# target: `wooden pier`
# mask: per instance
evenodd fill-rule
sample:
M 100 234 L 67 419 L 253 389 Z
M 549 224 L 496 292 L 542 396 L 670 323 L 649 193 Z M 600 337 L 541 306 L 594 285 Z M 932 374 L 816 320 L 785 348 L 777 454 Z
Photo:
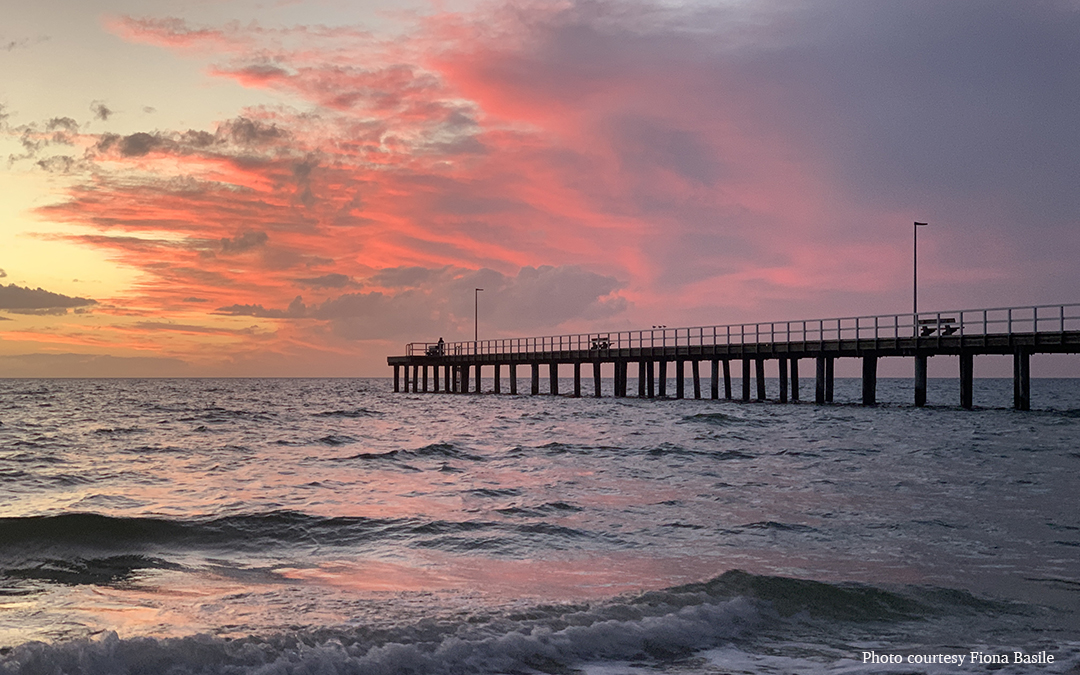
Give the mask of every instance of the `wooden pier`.
M 813 359 L 816 403 L 823 404 L 833 400 L 834 363 L 837 358 L 862 358 L 862 404 L 876 404 L 877 364 L 881 357 L 911 357 L 915 359 L 914 404 L 919 407 L 926 403 L 927 359 L 937 356 L 958 356 L 960 368 L 960 406 L 973 407 L 974 356 L 992 354 L 1013 356 L 1014 408 L 1030 409 L 1030 355 L 1037 353 L 1080 353 L 1080 304 L 1070 304 L 710 326 L 443 343 L 408 343 L 405 356 L 387 357 L 394 370 L 394 391 L 462 393 L 480 392 L 483 369 L 492 368 L 494 393 L 502 393 L 504 365 L 509 394 L 518 394 L 518 366 L 529 367 L 531 394 L 540 394 L 541 366 L 548 370 L 548 394 L 559 395 L 561 366 L 567 366 L 573 370 L 573 396 L 582 396 L 582 364 L 590 365 L 593 396 L 601 396 L 601 365 L 613 364 L 615 397 L 628 397 L 629 364 L 637 364 L 636 395 L 642 398 L 668 397 L 668 365 L 675 367 L 675 398 L 686 397 L 685 363 L 691 363 L 692 397 L 701 398 L 701 366 L 709 367 L 710 399 L 724 398 L 733 399 L 731 361 L 741 361 L 740 400 L 751 401 L 751 371 L 756 378 L 755 400 L 766 400 L 765 361 L 778 361 L 780 402 L 799 402 L 800 360 Z

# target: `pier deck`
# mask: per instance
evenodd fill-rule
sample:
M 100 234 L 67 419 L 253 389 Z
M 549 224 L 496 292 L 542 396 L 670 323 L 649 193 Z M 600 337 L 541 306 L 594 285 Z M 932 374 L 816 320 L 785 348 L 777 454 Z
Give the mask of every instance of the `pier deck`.
M 859 358 L 863 359 L 863 404 L 876 403 L 876 362 L 881 357 L 915 357 L 915 405 L 925 404 L 927 358 L 949 354 L 960 358 L 960 404 L 972 408 L 973 356 L 987 354 L 1014 356 L 1014 406 L 1021 410 L 1030 408 L 1029 357 L 1035 353 L 1080 353 L 1080 304 L 999 308 L 680 328 L 672 328 L 444 343 L 408 343 L 405 356 L 388 356 L 388 364 L 394 368 L 394 391 L 469 392 L 470 372 L 476 375 L 474 392 L 480 390 L 482 368 L 493 367 L 495 393 L 501 393 L 502 366 L 507 366 L 510 393 L 517 393 L 517 366 L 531 366 L 531 392 L 538 395 L 540 366 L 548 368 L 549 393 L 558 394 L 560 365 L 571 365 L 574 373 L 574 395 L 581 396 L 581 364 L 591 365 L 594 394 L 600 396 L 600 366 L 614 364 L 615 396 L 627 396 L 628 364 L 637 364 L 638 395 L 644 397 L 667 396 L 667 364 L 675 365 L 676 399 L 685 396 L 685 363 L 692 365 L 693 395 L 700 399 L 700 362 L 711 365 L 711 398 L 719 398 L 720 371 L 722 366 L 725 398 L 731 398 L 730 361 L 742 361 L 742 400 L 750 400 L 751 363 L 756 371 L 757 399 L 764 399 L 764 361 L 778 360 L 782 401 L 798 401 L 798 360 L 815 359 L 816 403 L 831 402 L 834 359 Z M 434 376 L 429 389 L 429 368 Z M 400 369 L 405 369 L 404 389 Z

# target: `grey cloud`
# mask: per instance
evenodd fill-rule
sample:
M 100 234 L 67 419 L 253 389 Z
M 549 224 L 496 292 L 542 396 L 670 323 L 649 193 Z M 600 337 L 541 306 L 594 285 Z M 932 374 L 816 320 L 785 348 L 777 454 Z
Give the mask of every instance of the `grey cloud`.
M 447 274 L 452 272 L 452 268 L 447 267 L 436 269 L 415 266 L 407 267 L 388 268 L 381 270 L 372 276 L 370 280 L 373 285 L 391 288 L 408 288 L 422 285 L 433 280 L 445 278 Z
M 83 168 L 84 163 L 74 157 L 63 155 L 56 155 L 44 159 L 38 160 L 35 164 L 40 168 L 52 173 L 70 173 L 79 168 Z
M 258 318 L 272 318 L 283 319 L 288 318 L 293 319 L 304 318 L 309 315 L 308 309 L 300 296 L 297 296 L 285 310 L 267 309 L 260 304 L 250 305 L 242 305 L 238 304 L 219 308 L 214 313 L 233 316 L 250 316 Z
M 0 36 L 0 51 L 4 51 L 11 52 L 17 49 L 24 49 L 36 44 L 49 40 L 49 36 L 40 36 L 36 38 L 6 39 Z
M 126 157 L 137 156 L 143 156 L 147 154 L 161 143 L 160 137 L 143 132 L 139 132 L 121 138 L 119 142 L 119 150 L 121 154 Z
M 270 144 L 284 138 L 288 137 L 289 133 L 273 124 L 269 124 L 242 117 L 222 123 L 217 130 L 218 137 L 226 138 L 235 143 L 248 146 L 265 145 Z
M 1 269 L 0 270 L 0 278 L 4 278 L 8 276 L 5 270 Z
M 335 288 L 342 288 L 352 285 L 358 285 L 349 276 L 338 273 L 331 273 L 317 277 L 294 279 L 294 282 L 300 285 L 316 289 Z
M 79 129 L 79 124 L 73 119 L 69 117 L 57 117 L 49 120 L 46 124 L 46 131 L 53 131 L 59 129 L 77 133 Z
M 281 319 L 315 319 L 329 322 L 336 333 L 348 339 L 411 338 L 421 339 L 433 335 L 464 338 L 472 330 L 474 288 L 484 288 L 481 298 L 481 323 L 486 331 L 517 332 L 529 330 L 548 331 L 570 321 L 594 321 L 610 318 L 626 310 L 629 304 L 616 293 L 623 286 L 618 280 L 574 266 L 522 268 L 516 276 L 508 276 L 490 269 L 466 270 L 447 267 L 429 270 L 413 267 L 382 270 L 370 280 L 386 287 L 396 286 L 397 292 L 389 294 L 380 291 L 347 293 L 317 305 L 307 306 L 298 295 L 286 309 L 267 308 L 260 304 L 236 305 L 218 308 L 216 314 Z
M 62 316 L 68 314 L 68 309 L 60 307 L 52 307 L 48 308 L 14 308 L 3 310 L 14 314 L 44 316 Z
M 152 114 L 156 112 L 156 108 L 155 108 L 151 106 L 144 106 L 142 109 L 144 113 L 148 114 Z
M 102 101 L 93 101 L 90 105 L 90 109 L 96 119 L 106 121 L 115 113 Z
M 223 238 L 220 240 L 221 248 L 223 254 L 233 254 L 240 253 L 264 246 L 268 240 L 268 235 L 264 232 L 245 232 L 233 238 Z
M 16 312 L 36 312 L 40 310 L 52 310 L 77 307 L 83 307 L 98 304 L 95 300 L 77 297 L 72 297 L 47 291 L 40 288 L 32 289 L 11 284 L 6 286 L 0 284 L 0 309 Z

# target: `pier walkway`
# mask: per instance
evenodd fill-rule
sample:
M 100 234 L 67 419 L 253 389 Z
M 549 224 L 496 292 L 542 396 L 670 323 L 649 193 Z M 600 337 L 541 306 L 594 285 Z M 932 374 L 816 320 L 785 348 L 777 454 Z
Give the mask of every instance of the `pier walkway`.
M 915 404 L 922 407 L 926 400 L 927 359 L 936 356 L 958 356 L 960 365 L 960 405 L 972 408 L 973 356 L 991 354 L 1014 356 L 1014 408 L 1030 409 L 1030 355 L 1036 353 L 1080 353 L 1080 303 L 1068 304 L 933 312 L 760 323 L 641 330 L 443 343 L 407 343 L 405 355 L 387 357 L 394 370 L 394 391 L 466 393 L 480 391 L 482 370 L 491 367 L 495 393 L 502 393 L 504 365 L 511 395 L 518 393 L 518 365 L 530 368 L 531 394 L 540 394 L 540 367 L 546 367 L 549 383 L 547 394 L 559 395 L 561 365 L 573 368 L 573 396 L 582 396 L 582 364 L 590 365 L 594 396 L 601 395 L 601 365 L 613 364 L 615 397 L 627 396 L 630 364 L 636 364 L 637 397 L 668 397 L 668 365 L 674 367 L 675 399 L 686 396 L 686 363 L 690 364 L 693 398 L 701 398 L 701 363 L 709 366 L 710 399 L 732 399 L 731 361 L 741 361 L 741 400 L 751 401 L 751 371 L 756 375 L 756 400 L 766 400 L 765 361 L 778 360 L 780 402 L 799 401 L 799 360 L 814 359 L 816 403 L 832 402 L 834 361 L 838 358 L 862 358 L 862 403 L 876 404 L 877 360 L 890 355 L 915 358 Z

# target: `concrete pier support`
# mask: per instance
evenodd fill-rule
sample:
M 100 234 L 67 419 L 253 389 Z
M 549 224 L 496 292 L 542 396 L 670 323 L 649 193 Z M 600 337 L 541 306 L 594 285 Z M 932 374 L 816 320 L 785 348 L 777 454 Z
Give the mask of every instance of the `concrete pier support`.
M 646 398 L 646 389 L 647 379 L 646 372 L 648 365 L 648 361 L 638 361 L 638 398 Z
M 422 391 L 427 394 L 428 390 L 428 366 L 424 365 L 425 366 L 421 366 L 422 372 L 421 382 L 422 386 Z
M 493 378 L 494 392 L 496 394 L 501 394 L 501 364 L 496 363 L 494 366 L 494 380 Z
M 700 400 L 701 396 L 699 360 L 692 360 L 692 373 L 694 393 L 694 398 Z
M 915 358 L 914 387 L 914 400 L 915 406 L 920 407 L 925 406 L 927 398 L 927 366 L 928 356 L 925 354 L 917 354 Z
M 470 364 L 465 364 L 461 366 L 461 380 L 460 393 L 469 393 L 470 371 Z
M 723 372 L 725 391 L 725 400 L 731 400 L 732 398 L 730 364 L 730 360 L 724 358 L 723 363 Z
M 517 365 L 512 363 L 509 365 L 509 369 L 510 394 L 515 395 L 517 394 Z
M 549 394 L 555 396 L 559 395 L 559 363 L 554 361 L 549 364 Z
M 680 399 L 684 398 L 685 372 L 685 361 L 681 360 L 675 360 L 676 380 L 676 390 L 675 395 L 676 399 Z
M 482 393 L 482 381 L 481 374 L 482 368 L 481 364 L 476 364 L 475 369 L 475 389 L 474 393 L 478 394 Z
M 745 357 L 742 361 L 742 400 L 748 403 L 751 399 L 751 387 L 750 383 L 751 375 L 751 360 Z
M 825 368 L 825 403 L 833 403 L 834 387 L 834 367 L 835 357 L 826 357 Z
M 799 381 L 798 358 L 792 358 L 790 362 L 791 390 L 791 401 L 794 403 L 798 403 L 800 399 L 800 394 L 799 390 L 800 386 Z
M 779 401 L 782 403 L 788 403 L 788 359 L 784 357 L 778 358 L 779 378 Z
M 961 352 L 960 357 L 960 393 L 961 407 L 968 409 L 973 408 L 973 354 L 970 352 Z
M 439 393 L 440 389 L 440 366 L 434 365 L 432 371 L 433 369 L 433 389 L 434 393 Z
M 765 370 L 764 366 L 765 362 L 763 358 L 756 358 L 755 363 L 756 397 L 758 401 L 764 401 L 767 397 L 766 393 Z
M 539 395 L 539 371 L 540 367 L 539 363 L 531 363 L 531 395 Z
M 711 362 L 711 370 L 710 391 L 711 399 L 715 400 L 719 398 L 719 360 L 714 358 Z
M 815 403 L 820 405 L 825 403 L 825 383 L 826 357 L 822 356 L 818 356 L 815 360 L 816 369 L 815 372 Z
M 601 377 L 601 361 L 598 360 L 593 363 L 593 365 L 594 396 L 599 399 L 602 393 L 601 386 L 602 382 Z
M 616 378 L 615 397 L 627 397 L 628 366 L 628 362 L 624 361 L 615 361 L 615 368 Z
M 651 399 L 655 397 L 655 387 L 654 364 L 652 361 L 647 361 L 646 366 L 647 398 Z
M 578 362 L 574 362 L 573 367 L 574 386 L 573 395 L 575 398 L 581 396 L 581 364 Z
M 667 395 L 667 360 L 661 359 L 658 366 L 659 373 L 658 374 L 658 396 L 664 399 Z
M 400 379 L 399 366 L 395 365 L 393 368 L 393 391 L 397 394 L 400 390 Z
M 1014 408 L 1017 410 L 1030 410 L 1030 352 L 1024 349 L 1018 349 L 1014 354 L 1013 368 L 1014 390 Z
M 864 355 L 862 366 L 862 404 L 866 406 L 876 405 L 877 355 Z
M 418 391 L 419 367 L 414 365 L 412 375 L 412 390 L 415 394 Z

